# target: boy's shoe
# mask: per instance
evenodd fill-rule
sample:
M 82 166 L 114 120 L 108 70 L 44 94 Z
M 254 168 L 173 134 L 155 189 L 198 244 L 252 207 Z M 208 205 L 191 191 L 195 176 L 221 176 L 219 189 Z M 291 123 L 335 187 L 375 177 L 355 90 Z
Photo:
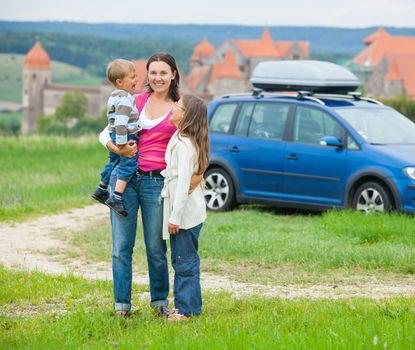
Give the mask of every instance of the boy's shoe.
M 116 200 L 111 194 L 108 199 L 105 202 L 105 204 L 109 207 L 117 214 L 124 217 L 128 216 L 128 214 L 125 208 L 122 200 Z
M 157 314 L 158 317 L 163 317 L 167 318 L 170 314 L 170 311 L 168 307 L 166 306 L 159 306 L 157 309 L 158 313 Z
M 98 186 L 95 191 L 91 196 L 94 199 L 103 204 L 107 204 L 105 203 L 108 198 L 109 198 L 109 194 L 108 190 L 105 190 Z

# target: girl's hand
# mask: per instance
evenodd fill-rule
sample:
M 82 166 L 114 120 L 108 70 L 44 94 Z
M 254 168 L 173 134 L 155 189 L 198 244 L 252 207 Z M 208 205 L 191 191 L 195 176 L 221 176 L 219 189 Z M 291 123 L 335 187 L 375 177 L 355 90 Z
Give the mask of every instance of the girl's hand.
M 168 226 L 168 232 L 171 234 L 177 234 L 179 231 L 179 225 L 174 225 L 169 223 Z
M 200 185 L 203 180 L 203 174 L 201 175 L 193 174 L 190 181 L 189 194 L 190 194 Z

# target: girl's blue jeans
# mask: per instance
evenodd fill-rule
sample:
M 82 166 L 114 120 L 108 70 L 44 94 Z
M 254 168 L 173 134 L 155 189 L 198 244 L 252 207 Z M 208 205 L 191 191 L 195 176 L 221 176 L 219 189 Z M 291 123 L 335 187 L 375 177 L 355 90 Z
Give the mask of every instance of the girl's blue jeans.
M 198 253 L 198 239 L 203 223 L 189 229 L 180 229 L 178 233 L 174 235 L 170 235 L 171 253 L 172 266 L 175 272 L 174 279 L 174 304 L 179 313 L 187 316 L 196 315 L 200 315 L 202 310 L 202 301 L 200 281 L 200 259 Z

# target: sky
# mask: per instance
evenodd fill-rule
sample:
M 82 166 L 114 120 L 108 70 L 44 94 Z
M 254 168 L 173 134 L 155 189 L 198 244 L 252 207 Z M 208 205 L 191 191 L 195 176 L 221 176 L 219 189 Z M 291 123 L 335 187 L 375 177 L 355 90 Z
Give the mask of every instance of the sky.
M 0 20 L 37 21 L 69 21 L 93 23 L 111 22 L 116 23 L 154 23 L 177 24 L 225 24 L 271 26 L 287 25 L 292 26 L 300 26 L 307 25 L 358 28 L 377 26 L 415 27 L 415 0 L 349 0 L 343 1 L 333 0 L 200 0 L 70 0 L 11 0 L 1 7 Z

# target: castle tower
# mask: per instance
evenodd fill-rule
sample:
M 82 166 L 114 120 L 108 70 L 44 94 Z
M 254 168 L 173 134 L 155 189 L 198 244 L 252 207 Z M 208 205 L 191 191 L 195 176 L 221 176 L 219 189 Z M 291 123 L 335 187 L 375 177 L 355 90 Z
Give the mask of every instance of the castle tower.
M 46 85 L 51 83 L 51 62 L 48 55 L 38 41 L 28 53 L 23 64 L 23 75 L 22 79 L 23 83 L 22 99 L 23 109 L 22 134 L 29 134 L 35 132 L 37 128 L 37 117 L 43 113 L 43 90 Z

